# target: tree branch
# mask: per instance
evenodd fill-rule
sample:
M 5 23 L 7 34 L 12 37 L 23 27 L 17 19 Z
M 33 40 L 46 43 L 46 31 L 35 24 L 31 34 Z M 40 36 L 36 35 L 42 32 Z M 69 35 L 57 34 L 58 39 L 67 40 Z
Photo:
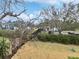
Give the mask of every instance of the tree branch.
M 11 12 L 7 12 L 3 14 L 0 18 L 0 20 L 1 20 L 7 16 L 7 15 L 11 16 L 16 17 L 20 15 L 27 10 L 24 9 L 23 11 L 18 14 L 15 14 Z

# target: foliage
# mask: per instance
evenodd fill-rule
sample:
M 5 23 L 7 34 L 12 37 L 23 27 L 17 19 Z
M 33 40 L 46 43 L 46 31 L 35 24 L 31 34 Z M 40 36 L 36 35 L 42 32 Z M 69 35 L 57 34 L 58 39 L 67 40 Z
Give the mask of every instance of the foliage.
M 0 30 L 0 36 L 6 37 L 10 37 L 8 38 L 13 37 L 14 37 L 14 31 L 12 30 Z
M 0 30 L 0 36 L 6 37 L 9 38 L 20 38 L 20 37 L 24 39 L 27 39 L 27 35 L 29 31 L 30 30 L 25 29 L 27 30 L 23 30 L 17 29 L 15 30 Z
M 55 35 L 43 33 L 41 33 L 37 36 L 38 38 L 38 40 L 46 42 L 54 42 L 66 44 L 72 44 L 79 45 L 79 36 L 75 35 Z
M 4 39 L 0 39 L 0 57 L 3 59 L 4 59 L 4 58 L 8 53 L 9 55 L 9 50 L 8 52 L 9 46 L 9 42 L 7 42 L 7 40 L 3 38 Z
M 77 51 L 73 48 L 69 49 L 73 52 L 75 52 Z
M 15 30 L 14 35 L 16 37 L 20 37 L 21 35 L 20 30 Z

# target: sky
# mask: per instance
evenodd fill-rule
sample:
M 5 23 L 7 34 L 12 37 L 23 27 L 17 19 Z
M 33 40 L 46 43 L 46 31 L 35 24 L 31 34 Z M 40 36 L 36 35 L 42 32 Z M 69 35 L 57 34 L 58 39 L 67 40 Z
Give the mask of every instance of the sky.
M 25 2 L 23 6 L 25 7 L 26 10 L 27 8 L 26 13 L 21 14 L 19 17 L 24 18 L 22 19 L 29 19 L 29 17 L 32 18 L 33 18 L 37 17 L 35 16 L 38 15 L 41 10 L 43 10 L 43 8 L 47 8 L 53 5 L 54 6 L 57 8 L 62 8 L 62 4 L 65 3 L 69 4 L 67 3 L 75 1 L 73 2 L 75 3 L 79 3 L 79 0 L 24 0 Z M 3 19 L 8 19 L 9 17 L 5 18 Z M 29 16 L 28 18 L 28 13 L 29 15 Z M 18 0 L 21 1 L 23 0 Z M 11 17 L 10 19 L 12 19 Z M 21 7 L 20 8 L 21 10 Z M 25 20 L 25 21 L 26 21 L 27 20 Z
M 33 18 L 37 16 L 35 15 L 38 15 L 41 10 L 43 10 L 44 7 L 45 9 L 51 6 L 55 6 L 57 8 L 62 8 L 62 4 L 65 3 L 69 4 L 67 3 L 71 2 L 78 3 L 79 1 L 79 0 L 23 0 L 25 1 L 25 5 L 24 5 L 27 10 L 26 11 L 27 15 L 28 14 L 30 14 L 30 18 Z M 29 17 L 27 16 L 26 15 L 26 14 L 22 14 L 20 17 L 27 19 Z
M 47 8 L 53 5 L 58 8 L 61 8 L 62 6 L 62 2 L 58 0 L 59 1 L 53 0 L 27 0 L 25 7 L 27 8 L 28 13 L 35 13 L 42 10 L 43 8 Z
M 34 13 L 38 11 L 40 11 L 44 8 L 48 8 L 48 7 L 53 5 L 58 8 L 61 8 L 62 6 L 63 1 L 64 3 L 68 3 L 74 1 L 76 4 L 77 2 L 78 4 L 79 0 L 24 0 L 26 1 L 26 5 L 25 5 L 27 9 L 28 12 L 30 13 Z

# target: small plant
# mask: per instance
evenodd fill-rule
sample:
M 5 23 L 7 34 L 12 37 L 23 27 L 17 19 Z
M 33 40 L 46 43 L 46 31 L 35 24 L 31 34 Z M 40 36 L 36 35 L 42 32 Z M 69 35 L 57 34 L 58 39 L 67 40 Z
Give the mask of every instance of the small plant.
M 0 40 L 0 55 L 1 59 L 5 59 L 5 56 L 9 53 L 8 49 L 9 49 L 8 43 L 7 45 L 5 38 L 4 40 L 4 36 L 3 39 Z
M 77 51 L 73 48 L 69 49 L 73 52 L 75 52 Z
M 68 59 L 79 59 L 79 57 L 68 57 Z

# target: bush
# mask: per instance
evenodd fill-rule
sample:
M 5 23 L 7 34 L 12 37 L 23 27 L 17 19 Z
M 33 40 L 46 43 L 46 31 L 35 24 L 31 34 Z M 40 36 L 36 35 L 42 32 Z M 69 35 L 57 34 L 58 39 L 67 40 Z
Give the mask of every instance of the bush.
M 5 37 L 13 37 L 14 35 L 14 31 L 12 30 L 0 30 L 0 36 Z
M 7 31 L 3 30 L 0 30 L 0 36 L 4 36 L 5 35 Z
M 22 36 L 22 39 L 27 39 L 27 34 L 26 30 L 23 34 L 22 31 L 17 29 L 18 30 L 0 30 L 0 36 L 2 37 L 15 38 L 21 38 Z
M 6 55 L 7 56 L 9 53 L 8 49 L 11 48 L 9 46 L 9 41 L 8 43 L 6 38 L 5 40 L 4 38 L 0 40 L 0 55 L 1 59 L 4 59 Z
M 46 42 L 54 42 L 66 44 L 74 44 L 79 45 L 79 36 L 75 35 L 55 35 L 43 33 L 39 33 L 41 34 L 38 34 L 37 39 L 38 37 L 38 40 Z
M 21 31 L 20 30 L 16 30 L 15 29 L 14 34 L 15 39 L 17 37 L 18 39 L 21 35 Z

